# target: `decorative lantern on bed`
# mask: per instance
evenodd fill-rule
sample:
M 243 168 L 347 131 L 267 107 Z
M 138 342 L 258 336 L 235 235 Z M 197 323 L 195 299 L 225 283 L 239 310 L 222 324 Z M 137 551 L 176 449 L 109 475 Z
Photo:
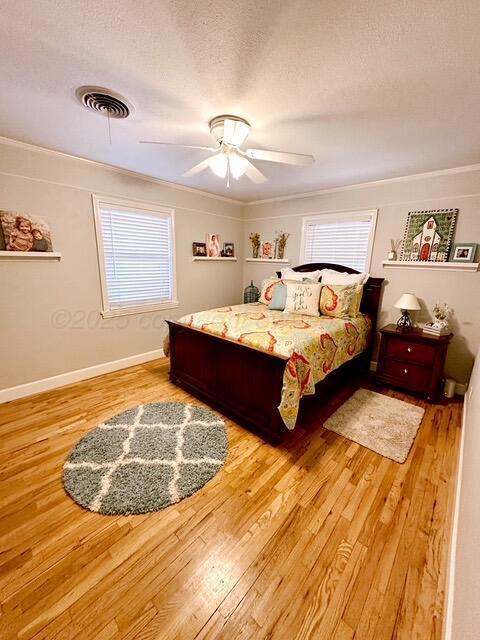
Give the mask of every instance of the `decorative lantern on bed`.
M 259 289 L 254 285 L 253 280 L 251 280 L 251 284 L 245 288 L 244 293 L 244 304 L 258 302 L 260 295 Z

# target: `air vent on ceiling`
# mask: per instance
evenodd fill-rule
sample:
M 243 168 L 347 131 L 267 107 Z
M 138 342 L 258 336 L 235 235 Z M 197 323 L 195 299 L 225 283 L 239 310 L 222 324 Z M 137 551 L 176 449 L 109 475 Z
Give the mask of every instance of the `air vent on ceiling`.
M 92 86 L 83 86 L 76 90 L 76 96 L 84 106 L 90 110 L 111 118 L 121 119 L 126 118 L 131 114 L 133 109 L 126 99 L 112 91 L 102 87 Z

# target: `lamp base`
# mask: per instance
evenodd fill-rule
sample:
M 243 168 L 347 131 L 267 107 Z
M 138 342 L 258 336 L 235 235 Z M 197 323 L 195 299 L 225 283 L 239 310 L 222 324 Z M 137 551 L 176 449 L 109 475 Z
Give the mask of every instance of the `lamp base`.
M 404 309 L 402 309 L 402 316 L 398 319 L 397 323 L 397 327 L 403 330 L 409 329 L 413 326 L 411 318 L 408 310 Z

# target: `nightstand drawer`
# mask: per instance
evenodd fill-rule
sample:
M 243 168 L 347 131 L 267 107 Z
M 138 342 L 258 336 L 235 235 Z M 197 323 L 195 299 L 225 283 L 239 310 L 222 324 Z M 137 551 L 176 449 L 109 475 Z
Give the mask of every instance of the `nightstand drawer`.
M 383 374 L 402 385 L 424 389 L 430 385 L 431 377 L 431 369 L 427 367 L 421 366 L 411 363 L 388 359 L 385 361 L 384 366 Z
M 398 358 L 410 362 L 414 362 L 426 365 L 432 364 L 435 358 L 436 350 L 434 346 L 430 345 L 398 338 L 392 337 L 388 339 L 386 347 L 386 353 L 387 357 Z

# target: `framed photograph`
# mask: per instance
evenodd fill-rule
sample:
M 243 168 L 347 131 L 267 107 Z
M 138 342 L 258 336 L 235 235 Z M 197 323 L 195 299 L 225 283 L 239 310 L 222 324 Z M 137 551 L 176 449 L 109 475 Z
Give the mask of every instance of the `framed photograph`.
M 37 216 L 4 211 L 0 211 L 0 220 L 4 243 L 6 251 L 39 252 L 53 252 L 50 230 L 48 224 L 43 218 Z
M 434 210 L 409 212 L 403 240 L 400 261 L 415 261 L 446 262 L 449 254 L 454 230 L 459 209 L 443 209 L 441 210 Z
M 459 243 L 454 245 L 450 257 L 450 261 L 455 262 L 474 262 L 477 247 L 477 243 Z
M 220 257 L 220 239 L 219 234 L 215 233 L 211 234 L 207 234 L 207 243 L 206 241 L 207 249 L 207 257 Z
M 207 257 L 207 254 L 206 243 L 198 242 L 193 242 L 192 246 L 193 250 L 193 256 L 196 257 Z
M 230 242 L 226 242 L 224 243 L 223 244 L 223 253 L 224 257 L 234 257 L 234 243 Z
M 273 259 L 275 256 L 275 244 L 272 240 L 267 240 L 262 243 L 262 247 L 261 256 L 262 259 Z

